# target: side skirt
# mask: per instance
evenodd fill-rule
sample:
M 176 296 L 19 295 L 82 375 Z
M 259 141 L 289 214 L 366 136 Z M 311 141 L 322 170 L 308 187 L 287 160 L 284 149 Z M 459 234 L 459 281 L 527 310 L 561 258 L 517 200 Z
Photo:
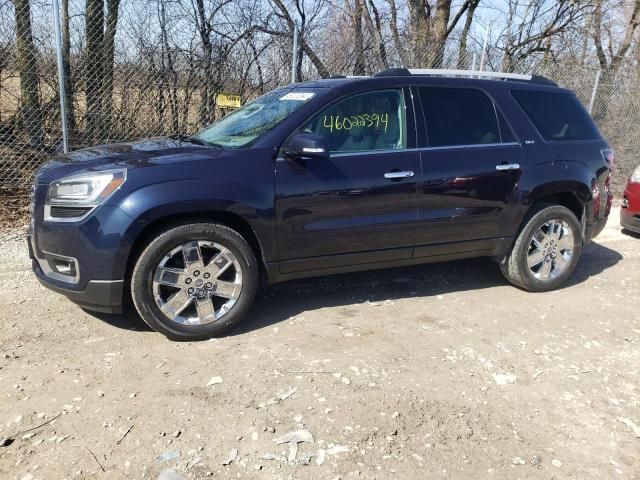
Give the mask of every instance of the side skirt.
M 356 261 L 361 254 L 363 258 L 371 259 L 371 252 L 359 254 L 348 254 L 323 257 L 315 257 L 308 259 L 288 260 L 284 262 L 270 262 L 266 264 L 268 283 L 272 284 L 295 279 L 307 278 L 337 274 L 390 268 L 448 261 L 480 257 L 491 257 L 498 260 L 504 257 L 508 252 L 513 242 L 513 237 L 504 237 L 491 239 L 415 247 L 411 257 L 390 259 L 394 256 L 388 254 L 395 250 L 386 251 L 389 259 L 381 261 Z M 323 268 L 307 268 L 310 264 L 317 265 L 329 265 Z M 407 249 L 397 249 L 404 253 Z

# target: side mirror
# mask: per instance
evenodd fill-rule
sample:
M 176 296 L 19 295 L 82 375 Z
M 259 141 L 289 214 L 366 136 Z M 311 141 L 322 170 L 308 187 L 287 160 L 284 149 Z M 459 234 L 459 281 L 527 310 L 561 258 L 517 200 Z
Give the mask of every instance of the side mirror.
M 324 159 L 329 158 L 330 154 L 328 146 L 324 137 L 316 134 L 306 133 L 296 133 L 291 139 L 288 146 L 283 149 L 283 153 L 286 158 L 293 159 L 316 158 L 320 158 Z

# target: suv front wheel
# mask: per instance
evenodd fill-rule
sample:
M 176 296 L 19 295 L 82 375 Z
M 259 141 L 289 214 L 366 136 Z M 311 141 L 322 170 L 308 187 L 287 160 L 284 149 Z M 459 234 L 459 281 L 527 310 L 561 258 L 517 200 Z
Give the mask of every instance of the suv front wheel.
M 537 207 L 525 223 L 518 236 L 509 255 L 501 262 L 500 266 L 503 274 L 508 281 L 526 290 L 538 292 L 553 290 L 559 287 L 571 276 L 577 265 L 582 249 L 582 230 L 580 222 L 573 212 L 565 207 L 558 205 L 542 204 Z
M 132 298 L 138 313 L 151 328 L 175 340 L 202 340 L 227 332 L 247 314 L 255 298 L 259 281 L 257 260 L 251 248 L 243 237 L 235 231 L 223 225 L 212 223 L 187 223 L 166 229 L 146 247 L 139 257 L 133 271 L 131 285 Z

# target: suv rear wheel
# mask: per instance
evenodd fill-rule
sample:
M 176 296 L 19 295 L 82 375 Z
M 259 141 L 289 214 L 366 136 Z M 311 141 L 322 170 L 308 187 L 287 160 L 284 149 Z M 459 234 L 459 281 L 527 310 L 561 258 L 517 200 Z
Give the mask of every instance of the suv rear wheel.
M 573 212 L 565 207 L 558 205 L 542 204 L 534 210 L 521 230 L 509 254 L 500 264 L 503 275 L 512 283 L 527 290 L 539 292 L 552 290 L 559 287 L 571 276 L 577 265 L 582 249 L 582 231 L 581 224 Z
M 249 310 L 255 298 L 259 281 L 257 260 L 251 248 L 241 235 L 225 226 L 213 223 L 188 223 L 168 228 L 146 247 L 138 259 L 134 268 L 131 285 L 133 302 L 144 321 L 152 328 L 175 340 L 200 340 L 225 333 L 242 320 Z

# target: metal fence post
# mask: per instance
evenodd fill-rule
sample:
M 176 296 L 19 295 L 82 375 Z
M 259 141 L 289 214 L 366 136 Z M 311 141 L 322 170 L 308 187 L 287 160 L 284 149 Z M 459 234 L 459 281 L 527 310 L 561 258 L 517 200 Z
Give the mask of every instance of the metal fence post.
M 482 52 L 480 61 L 480 65 L 479 70 L 482 71 L 484 70 L 485 59 L 488 42 L 489 33 L 489 29 L 485 29 L 485 34 L 483 42 Z
M 598 89 L 601 77 L 602 71 L 603 70 L 599 69 L 596 74 L 595 81 L 594 79 L 594 84 L 590 100 L 588 110 L 589 114 L 592 114 Z
M 62 44 L 61 31 L 59 0 L 52 0 L 52 11 L 54 27 L 57 63 L 58 82 L 60 105 L 60 114 L 63 145 L 63 150 L 65 154 L 69 151 L 68 138 L 68 134 L 67 115 L 65 103 L 65 84 L 62 51 Z
M 292 53 L 291 76 L 291 83 L 296 83 L 297 56 L 298 44 L 298 28 L 297 23 L 298 22 L 294 21 L 293 28 L 293 40 Z

